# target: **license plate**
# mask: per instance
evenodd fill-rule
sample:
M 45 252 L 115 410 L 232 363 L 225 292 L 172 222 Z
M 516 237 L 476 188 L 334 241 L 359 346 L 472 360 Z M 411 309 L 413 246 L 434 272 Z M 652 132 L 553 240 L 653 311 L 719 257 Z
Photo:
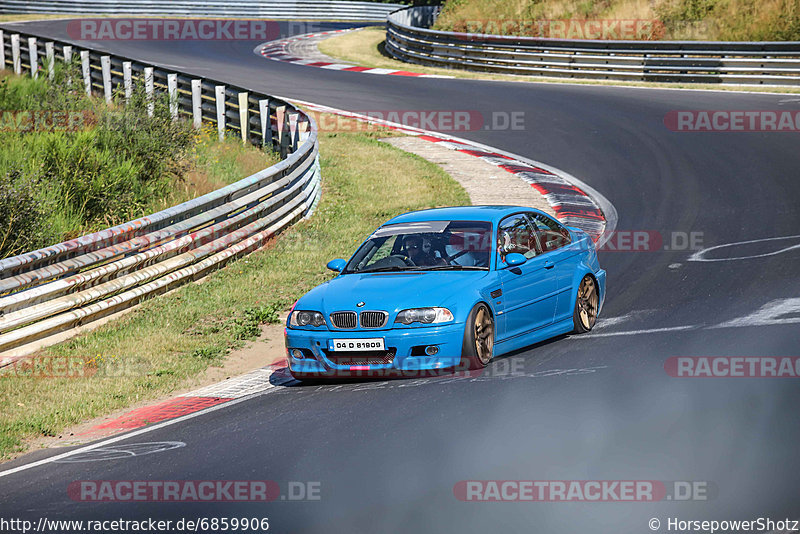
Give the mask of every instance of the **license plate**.
M 366 338 L 364 339 L 335 339 L 330 342 L 330 350 L 335 351 L 372 351 L 385 350 L 384 342 L 384 338 Z

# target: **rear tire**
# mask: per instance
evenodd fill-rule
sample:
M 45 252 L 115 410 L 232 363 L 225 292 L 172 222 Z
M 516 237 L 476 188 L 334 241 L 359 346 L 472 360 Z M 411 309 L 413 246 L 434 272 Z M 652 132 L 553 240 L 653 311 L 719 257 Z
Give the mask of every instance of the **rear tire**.
M 599 300 L 599 291 L 595 279 L 590 275 L 586 275 L 582 280 L 577 292 L 573 316 L 573 320 L 574 328 L 572 333 L 579 334 L 589 332 L 594 326 L 597 319 Z
M 483 369 L 493 357 L 494 336 L 495 332 L 494 320 L 488 305 L 479 302 L 471 311 L 466 322 L 462 348 L 462 364 L 469 369 Z

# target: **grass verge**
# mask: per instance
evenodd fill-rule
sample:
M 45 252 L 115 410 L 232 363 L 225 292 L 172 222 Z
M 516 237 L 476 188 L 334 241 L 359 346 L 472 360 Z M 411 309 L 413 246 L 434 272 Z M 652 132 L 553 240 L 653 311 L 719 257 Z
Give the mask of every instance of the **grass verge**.
M 43 351 L 23 372 L 8 368 L 0 379 L 0 458 L 6 459 L 26 449 L 28 439 L 56 435 L 67 426 L 108 414 L 142 400 L 158 398 L 175 390 L 209 366 L 222 364 L 227 352 L 258 336 L 260 324 L 276 321 L 279 313 L 310 288 L 331 277 L 324 265 L 331 258 L 348 256 L 367 234 L 390 217 L 411 210 L 446 205 L 469 204 L 467 193 L 437 165 L 378 141 L 384 132 L 322 134 L 320 140 L 324 195 L 313 217 L 286 230 L 267 248 L 235 262 L 208 277 L 203 283 L 187 285 L 172 293 L 150 300 L 129 314 L 94 331 Z M 37 378 L 38 374 L 52 374 L 47 363 L 67 361 L 86 367 L 71 378 Z
M 555 27 L 543 26 L 544 32 L 536 25 L 501 24 L 501 22 L 530 21 L 633 20 L 658 21 L 659 29 L 655 38 L 671 40 L 772 41 L 791 41 L 800 39 L 800 3 L 795 0 L 527 0 L 447 0 L 434 28 L 446 31 L 465 31 L 471 25 L 491 24 L 495 29 L 492 33 L 564 37 L 563 30 L 550 35 L 546 30 Z
M 343 61 L 367 67 L 406 70 L 428 74 L 450 76 L 462 79 L 471 79 L 518 82 L 562 83 L 581 85 L 595 85 L 681 89 L 784 93 L 800 93 L 800 88 L 791 87 L 724 86 L 716 84 L 701 84 L 634 82 L 605 80 L 579 80 L 533 76 L 513 75 L 473 72 L 464 70 L 430 67 L 407 63 L 393 59 L 385 51 L 385 29 L 381 27 L 369 27 L 363 30 L 345 33 L 322 41 L 317 46 L 322 53 Z

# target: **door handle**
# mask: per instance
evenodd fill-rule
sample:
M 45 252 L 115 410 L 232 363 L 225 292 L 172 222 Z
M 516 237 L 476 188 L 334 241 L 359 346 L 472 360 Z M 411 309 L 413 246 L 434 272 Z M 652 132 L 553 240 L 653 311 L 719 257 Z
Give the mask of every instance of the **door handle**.
M 554 263 L 550 261 L 546 261 L 544 265 L 544 268 L 547 269 L 552 269 L 555 265 Z

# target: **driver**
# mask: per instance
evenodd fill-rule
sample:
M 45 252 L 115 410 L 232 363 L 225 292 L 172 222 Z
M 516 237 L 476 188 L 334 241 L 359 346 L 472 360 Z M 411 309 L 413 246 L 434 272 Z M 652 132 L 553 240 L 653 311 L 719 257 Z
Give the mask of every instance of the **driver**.
M 410 235 L 405 238 L 404 247 L 407 255 L 412 262 L 417 266 L 426 266 L 445 265 L 447 264 L 443 258 L 435 256 L 429 252 L 432 249 L 430 241 L 419 235 Z

